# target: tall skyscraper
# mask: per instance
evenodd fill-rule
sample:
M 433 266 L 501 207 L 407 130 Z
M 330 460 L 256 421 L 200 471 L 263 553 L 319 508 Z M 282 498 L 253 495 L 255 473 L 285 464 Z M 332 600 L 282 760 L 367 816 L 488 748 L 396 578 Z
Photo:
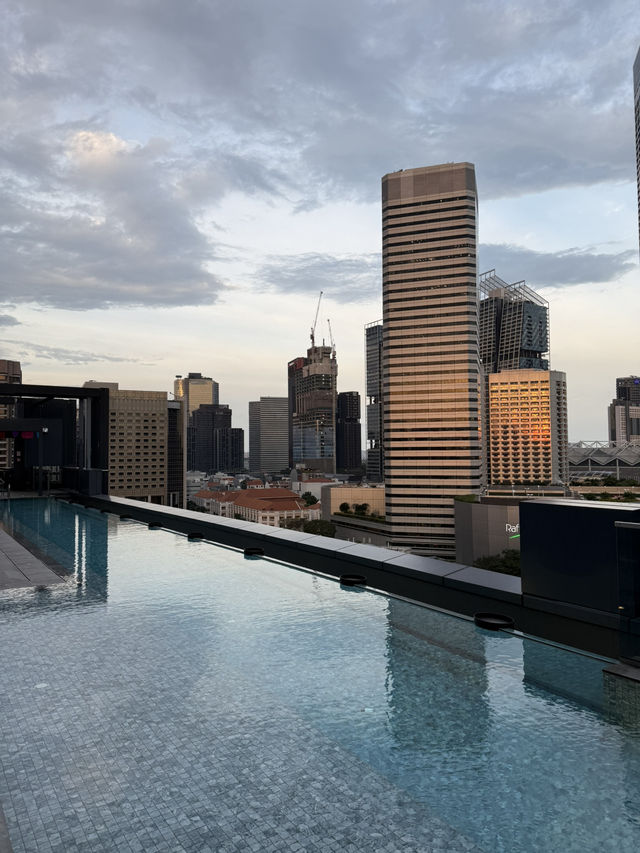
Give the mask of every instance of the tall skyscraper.
M 366 397 L 366 416 L 367 444 L 366 477 L 369 482 L 382 482 L 384 467 L 383 440 L 383 398 L 382 365 L 383 328 L 381 320 L 365 325 Z
M 637 177 L 638 207 L 638 226 L 640 235 L 640 50 L 639 48 L 633 67 L 634 97 L 635 119 L 635 133 L 636 155 Z
M 336 424 L 336 466 L 338 471 L 345 472 L 355 472 L 361 470 L 362 462 L 360 413 L 361 415 L 360 396 L 358 392 L 342 392 L 337 395 Z
M 454 496 L 478 492 L 481 482 L 477 284 L 476 187 L 474 166 L 469 163 L 452 163 L 387 174 L 382 180 L 383 246 L 383 313 L 384 449 L 386 508 L 390 545 L 430 556 L 449 558 L 455 556 Z
M 288 468 L 289 453 L 288 432 L 288 408 L 289 402 L 287 397 L 261 397 L 259 401 L 253 401 L 249 403 L 249 469 L 255 473 L 277 473 Z
M 184 400 L 187 407 L 187 416 L 190 417 L 197 408 L 202 405 L 209 404 L 217 405 L 219 402 L 219 384 L 208 377 L 203 377 L 201 373 L 190 372 L 187 377 L 178 376 L 174 381 L 174 394 L 175 398 Z
M 326 473 L 335 473 L 335 429 L 337 374 L 337 363 L 333 347 L 312 345 L 307 352 L 307 357 L 295 359 L 288 364 L 289 408 L 291 415 L 291 455 L 293 465 L 301 464 L 305 467 Z
M 609 406 L 608 414 L 609 441 L 614 442 L 626 442 L 640 445 L 640 376 L 628 376 L 616 378 L 616 397 Z
M 526 285 L 524 281 L 508 284 L 495 274 L 495 269 L 481 275 L 479 279 L 479 351 L 483 373 L 493 373 L 507 369 L 548 369 L 549 333 L 548 302 Z
M 533 484 L 554 485 L 566 483 L 568 478 L 568 439 L 566 377 L 564 372 L 532 369 L 514 369 L 488 374 L 489 439 L 490 484 L 516 486 Z
M 21 362 L 1 359 L 0 362 L 0 383 L 14 383 L 18 384 L 22 382 Z M 0 441 L 0 471 L 9 470 L 14 467 L 14 443 L 12 439 L 3 437 Z M 5 418 L 10 418 L 15 416 L 15 405 L 11 403 L 0 403 L 0 419 Z

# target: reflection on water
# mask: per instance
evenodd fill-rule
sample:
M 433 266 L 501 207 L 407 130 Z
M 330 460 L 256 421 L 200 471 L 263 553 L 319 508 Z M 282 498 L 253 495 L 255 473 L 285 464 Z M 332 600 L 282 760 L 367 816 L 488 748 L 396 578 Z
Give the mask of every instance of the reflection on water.
M 74 509 L 64 502 L 49 498 L 5 501 L 0 502 L 0 520 L 7 531 L 67 581 L 63 584 L 55 584 L 35 594 L 32 588 L 16 590 L 4 606 L 20 609 L 22 603 L 32 607 L 34 599 L 47 607 L 54 603 L 58 607 L 79 603 L 93 604 L 106 601 L 108 594 L 108 549 L 109 531 L 116 529 L 117 519 L 92 510 Z

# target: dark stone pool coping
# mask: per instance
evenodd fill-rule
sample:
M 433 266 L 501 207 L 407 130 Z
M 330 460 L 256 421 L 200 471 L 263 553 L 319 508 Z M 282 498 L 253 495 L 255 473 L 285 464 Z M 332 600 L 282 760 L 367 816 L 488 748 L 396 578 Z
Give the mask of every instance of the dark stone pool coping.
M 367 585 L 381 591 L 468 616 L 480 611 L 504 614 L 514 619 L 516 629 L 525 633 L 611 658 L 619 658 L 621 617 L 564 603 L 523 595 L 520 578 L 463 565 L 396 551 L 372 545 L 363 545 L 245 521 L 105 495 L 73 495 L 72 502 L 118 515 L 126 515 L 140 522 L 159 524 L 163 527 L 187 535 L 199 535 L 211 541 L 237 548 L 262 547 L 266 556 L 338 578 L 342 574 L 359 574 L 367 577 Z

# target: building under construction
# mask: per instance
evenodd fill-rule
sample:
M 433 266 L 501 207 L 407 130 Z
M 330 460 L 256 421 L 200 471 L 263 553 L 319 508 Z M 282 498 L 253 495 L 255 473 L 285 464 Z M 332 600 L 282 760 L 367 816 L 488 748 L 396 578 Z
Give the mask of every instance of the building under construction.
M 290 459 L 292 467 L 298 465 L 324 473 L 336 473 L 336 440 L 337 364 L 334 343 L 327 347 L 323 341 L 321 346 L 315 345 L 315 332 L 322 294 L 321 293 L 311 333 L 311 344 L 306 357 L 298 357 L 288 363 L 288 380 L 290 427 Z

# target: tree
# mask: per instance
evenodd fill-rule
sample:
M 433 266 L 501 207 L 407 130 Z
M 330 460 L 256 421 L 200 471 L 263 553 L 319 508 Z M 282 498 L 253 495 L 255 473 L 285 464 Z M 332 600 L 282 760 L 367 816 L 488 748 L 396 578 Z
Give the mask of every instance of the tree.
M 340 504 L 339 508 L 340 512 L 345 513 L 350 513 L 351 509 L 349 504 L 348 502 L 344 502 Z
M 304 518 L 292 518 L 288 519 L 284 519 L 281 523 L 280 526 L 285 529 L 302 530 L 305 522 Z
M 246 479 L 244 480 L 242 480 L 240 484 L 240 489 L 245 490 L 247 489 L 247 483 Z
M 301 495 L 302 498 L 305 502 L 305 506 L 310 506 L 318 503 L 318 499 L 311 492 L 307 491 Z
M 306 533 L 328 537 L 335 538 L 336 530 L 336 526 L 331 522 L 323 520 L 312 520 L 304 523 L 303 530 Z
M 369 503 L 363 503 L 361 504 L 354 504 L 354 510 L 355 514 L 360 515 L 366 515 L 369 508 Z
M 520 551 L 516 549 L 506 549 L 499 554 L 479 558 L 474 561 L 473 566 L 480 568 L 503 573 L 511 575 L 520 576 Z

